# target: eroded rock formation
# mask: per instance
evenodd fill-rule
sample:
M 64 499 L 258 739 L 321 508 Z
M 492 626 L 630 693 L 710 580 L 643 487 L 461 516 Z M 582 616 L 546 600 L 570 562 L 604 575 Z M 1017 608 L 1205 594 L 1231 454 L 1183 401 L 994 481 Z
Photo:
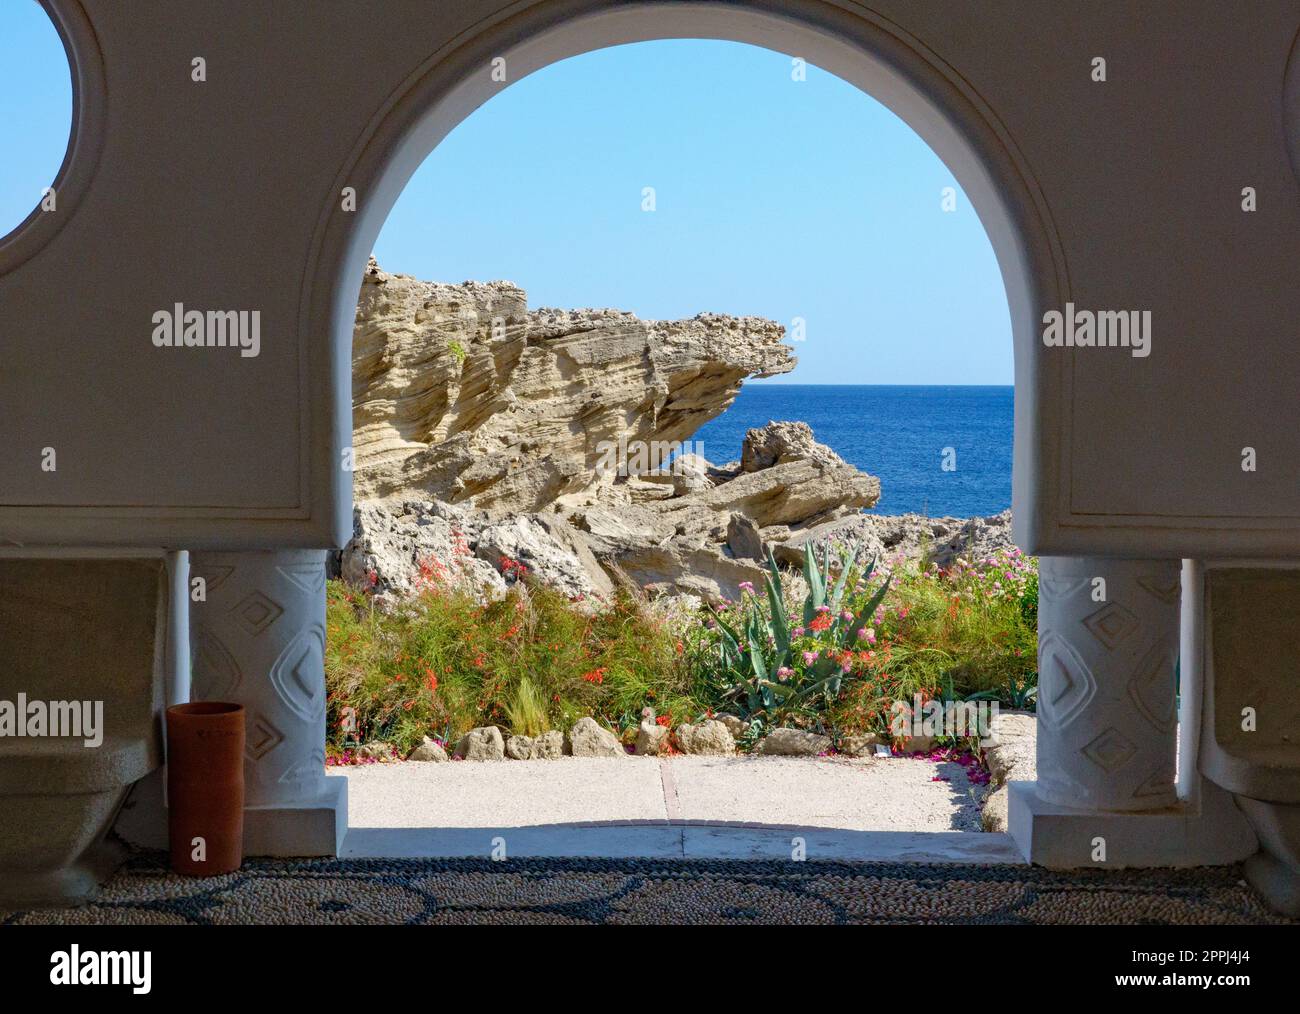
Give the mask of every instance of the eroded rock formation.
M 715 467 L 689 442 L 700 427 L 730 407 L 744 379 L 788 373 L 796 363 L 779 324 L 765 319 L 704 314 L 680 322 L 645 321 L 618 310 L 527 310 L 525 292 L 507 282 L 444 285 L 384 272 L 371 260 L 358 305 L 353 357 L 356 530 L 340 564 L 345 577 L 398 596 L 435 577 L 469 581 L 484 598 L 503 592 L 514 560 L 575 598 L 605 598 L 623 579 L 656 593 L 679 592 L 730 599 L 743 581 L 761 581 L 765 547 L 856 516 L 879 499 L 879 482 L 818 443 L 804 422 L 774 422 L 747 433 L 739 460 Z
M 760 318 L 702 314 L 681 322 L 644 321 L 621 310 L 528 310 L 524 291 L 507 282 L 439 284 L 384 272 L 371 260 L 359 298 L 353 348 L 355 493 L 358 499 L 422 498 L 471 503 L 497 517 L 569 503 L 595 502 L 601 490 L 626 477 L 600 467 L 607 448 L 630 444 L 669 445 L 689 440 L 699 427 L 731 405 L 744 379 L 789 373 L 796 363 L 779 324 Z

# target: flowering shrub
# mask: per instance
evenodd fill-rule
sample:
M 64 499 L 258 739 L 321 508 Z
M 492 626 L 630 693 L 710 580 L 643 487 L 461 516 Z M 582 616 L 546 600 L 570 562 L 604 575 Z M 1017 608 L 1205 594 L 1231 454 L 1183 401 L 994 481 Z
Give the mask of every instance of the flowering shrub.
M 845 589 L 864 587 L 871 579 L 874 562 L 859 570 L 855 553 L 841 555 L 839 578 L 830 584 L 830 548 L 826 546 L 820 566 L 810 545 L 805 550 L 803 573 L 808 589 L 803 605 L 803 623 L 791 627 L 781 574 L 769 547 L 765 600 L 758 597 L 749 584 L 742 586 L 743 601 L 732 624 L 723 614 L 714 613 L 723 700 L 738 710 L 743 718 L 777 725 L 794 712 L 817 710 L 837 698 L 844 679 L 863 667 L 876 636 L 867 625 L 888 590 L 889 580 L 849 609 Z
M 403 756 L 428 736 L 451 745 L 468 729 L 493 723 L 518 734 L 533 735 L 548 728 L 567 728 L 587 714 L 617 728 L 635 728 L 634 716 L 647 704 L 684 717 L 697 713 L 691 694 L 692 664 L 682 642 L 681 619 L 666 616 L 644 600 L 625 594 L 596 611 L 532 581 L 521 566 L 510 568 L 514 583 L 504 599 L 481 605 L 461 582 L 445 581 L 432 565 L 430 580 L 392 613 L 375 609 L 371 594 L 338 581 L 328 582 L 326 668 L 329 754 L 338 759 L 359 743 L 390 742 Z
M 771 559 L 762 591 L 742 585 L 740 601 L 704 614 L 679 599 L 653 604 L 625 591 L 609 604 L 575 602 L 537 583 L 524 568 L 509 568 L 513 582 L 505 598 L 482 605 L 444 566 L 431 560 L 417 593 L 389 614 L 373 608 L 374 588 L 358 591 L 338 581 L 329 582 L 326 664 L 330 757 L 342 758 L 362 743 L 388 742 L 404 755 L 426 735 L 451 745 L 469 728 L 493 723 L 523 736 L 570 725 L 587 714 L 631 737 L 647 704 L 660 724 L 674 726 L 726 711 L 753 720 L 749 741 L 774 724 L 816 727 L 837 735 L 888 731 L 893 703 L 994 695 L 1006 705 L 1029 706 L 1036 681 L 1037 562 L 1015 551 L 923 570 L 897 559 L 864 565 L 852 550 L 834 553 L 823 546 L 820 561 L 806 551 L 802 578 L 781 572 Z
M 835 733 L 887 732 L 893 702 L 983 696 L 1021 707 L 1031 702 L 1036 681 L 1037 562 L 1012 549 L 977 561 L 959 559 L 947 571 L 934 566 L 921 570 L 898 559 L 887 565 L 859 567 L 854 550 L 840 550 L 834 582 L 830 550 L 824 549 L 820 565 L 809 548 L 803 566 L 808 592 L 803 605 L 803 622 L 786 632 L 788 608 L 779 573 L 771 559 L 764 597 L 742 587 L 742 601 L 717 614 L 707 685 L 726 705 L 766 724 L 816 725 Z

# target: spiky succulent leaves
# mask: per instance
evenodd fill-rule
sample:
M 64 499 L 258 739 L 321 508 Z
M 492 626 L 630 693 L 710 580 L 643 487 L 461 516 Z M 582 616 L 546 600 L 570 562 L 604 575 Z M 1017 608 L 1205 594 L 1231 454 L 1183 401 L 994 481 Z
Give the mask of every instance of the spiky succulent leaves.
M 751 663 L 755 674 L 755 685 L 764 708 L 770 708 L 774 702 L 771 682 L 769 678 L 767 668 L 758 644 L 751 643 L 749 647 Z
M 864 607 L 854 619 L 846 634 L 845 647 L 851 647 L 856 644 L 858 637 L 858 630 L 863 629 L 867 622 L 872 616 L 886 595 L 892 579 L 892 574 L 868 601 Z
M 800 703 L 821 692 L 832 692 L 837 693 L 843 677 L 842 671 L 836 659 L 822 657 L 808 670 L 808 675 L 795 696 Z
M 769 574 L 768 576 L 777 593 L 777 599 L 784 614 L 784 602 L 783 598 L 784 590 L 781 575 L 770 544 L 767 544 L 766 549 Z
M 739 635 L 717 612 L 710 607 L 711 612 L 720 632 L 719 645 L 723 662 L 727 667 L 737 669 L 740 675 L 745 676 L 749 674 L 749 655 L 740 648 L 741 640 Z
M 856 561 L 856 550 L 852 553 L 846 550 L 841 556 L 841 571 L 830 596 L 830 604 L 833 612 L 838 614 L 844 591 L 852 568 Z
M 779 571 L 769 545 L 768 554 L 770 574 L 764 579 L 769 602 L 771 618 L 770 626 L 776 650 L 775 668 L 779 669 L 786 664 L 789 657 L 791 641 L 789 621 L 786 613 Z
M 811 544 L 806 544 L 803 567 L 804 576 L 809 590 L 804 605 L 803 613 L 805 626 L 810 626 L 819 608 L 825 604 L 826 590 L 823 578 L 815 557 L 813 548 Z

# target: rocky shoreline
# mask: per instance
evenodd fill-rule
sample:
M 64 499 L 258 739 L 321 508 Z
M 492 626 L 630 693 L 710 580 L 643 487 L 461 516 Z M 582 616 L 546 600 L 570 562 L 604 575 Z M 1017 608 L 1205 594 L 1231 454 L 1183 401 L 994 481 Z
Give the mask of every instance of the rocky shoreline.
M 354 343 L 354 445 L 356 450 L 354 537 L 335 561 L 335 573 L 372 591 L 381 604 L 407 596 L 425 582 L 453 580 L 467 585 L 482 599 L 498 597 L 524 570 L 576 600 L 604 600 L 622 583 L 656 595 L 688 595 L 711 601 L 734 599 L 743 583 L 761 583 L 767 549 L 782 563 L 798 565 L 807 543 L 853 544 L 874 557 L 919 559 L 946 567 L 961 553 L 986 555 L 1011 545 L 1009 513 L 968 519 L 863 514 L 880 500 L 880 480 L 846 462 L 799 421 L 774 421 L 746 433 L 738 458 L 714 465 L 691 440 L 698 428 L 730 407 L 745 379 L 789 373 L 796 363 L 780 324 L 759 318 L 704 314 L 682 321 L 645 321 L 619 310 L 528 310 L 524 291 L 506 282 L 439 284 L 385 272 L 371 259 L 359 298 Z

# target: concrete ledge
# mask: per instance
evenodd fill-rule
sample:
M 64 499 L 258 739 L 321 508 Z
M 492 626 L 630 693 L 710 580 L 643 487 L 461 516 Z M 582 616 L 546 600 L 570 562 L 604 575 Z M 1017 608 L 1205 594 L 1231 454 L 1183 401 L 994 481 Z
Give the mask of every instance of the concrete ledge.
M 301 857 L 338 856 L 348 827 L 348 790 L 346 777 L 322 778 L 319 794 L 312 799 L 245 808 L 244 851 L 245 857 Z
M 1136 813 L 1098 812 L 1069 808 L 1045 802 L 1036 794 L 1036 782 L 1015 781 L 1010 783 L 1008 830 L 1026 861 L 1052 869 L 1150 867 L 1190 867 L 1232 864 L 1252 855 L 1258 848 L 1257 838 L 1230 796 L 1210 783 L 1204 784 L 1199 806 L 1185 804 L 1161 810 Z M 1094 839 L 1105 839 L 1105 862 L 1094 860 Z
M 531 857 L 791 860 L 795 837 L 803 839 L 805 859 L 993 865 L 1024 863 L 1010 835 L 973 832 L 917 832 L 849 831 L 823 828 L 765 827 L 655 820 L 631 823 L 539 825 L 519 827 L 445 828 L 351 828 L 339 856 L 346 858 L 426 858 L 489 857 L 500 845 L 508 857 Z

